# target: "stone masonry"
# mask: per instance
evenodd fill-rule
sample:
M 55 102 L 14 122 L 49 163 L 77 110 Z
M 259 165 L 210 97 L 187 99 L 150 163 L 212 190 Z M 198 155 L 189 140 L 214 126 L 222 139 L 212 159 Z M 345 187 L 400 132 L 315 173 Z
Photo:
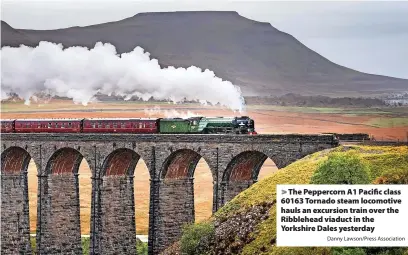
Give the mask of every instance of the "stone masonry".
M 78 151 L 70 147 L 62 148 L 57 148 L 55 145 L 53 150 L 49 151 L 44 170 L 39 168 L 38 213 L 41 215 L 37 221 L 37 250 L 39 254 L 81 254 L 82 250 L 80 229 L 80 206 L 79 193 L 78 170 L 83 157 Z
M 136 254 L 136 242 L 135 215 L 133 185 L 133 179 L 122 175 L 123 176 L 113 175 L 104 178 L 101 189 L 101 206 L 102 231 L 100 243 L 101 254 Z
M 160 251 L 164 250 L 167 246 L 173 243 L 180 236 L 182 228 L 184 224 L 194 222 L 194 184 L 192 178 L 187 178 L 183 179 L 170 179 L 162 181 L 160 185 L 159 198 L 159 204 L 155 222 L 158 225 L 157 236 L 156 235 L 158 245 L 156 249 Z
M 47 207 L 47 220 L 45 225 L 44 223 L 41 230 L 43 235 L 41 246 L 43 254 L 82 254 L 81 238 L 80 234 L 79 191 L 78 176 L 71 173 L 66 174 L 54 174 L 49 176 L 48 180 Z
M 91 231 L 90 254 L 135 254 L 135 211 L 133 184 L 133 172 L 139 158 L 143 159 L 149 169 L 150 177 L 149 254 L 157 254 L 180 237 L 183 224 L 194 221 L 194 170 L 200 158 L 204 158 L 210 168 L 213 179 L 213 213 L 237 194 L 257 181 L 259 170 L 267 157 L 272 159 L 279 169 L 313 152 L 337 146 L 338 142 L 333 135 L 155 135 L 109 134 L 2 134 L 1 154 L 2 164 L 2 206 L 1 226 L 2 230 L 2 254 L 30 254 L 29 238 L 27 168 L 30 157 L 35 162 L 38 173 L 37 254 L 81 254 L 79 207 L 78 167 L 82 159 L 86 160 L 92 172 Z
M 1 250 L 1 254 L 31 254 L 29 220 L 28 188 L 27 169 L 30 159 L 29 154 L 23 149 L 15 147 L 12 147 L 2 153 L 1 164 Z
M 237 195 L 241 192 L 250 187 L 254 182 L 253 180 L 244 180 L 240 181 L 231 181 L 229 182 L 225 181 L 220 183 L 221 200 L 220 203 L 223 204 L 231 200 Z

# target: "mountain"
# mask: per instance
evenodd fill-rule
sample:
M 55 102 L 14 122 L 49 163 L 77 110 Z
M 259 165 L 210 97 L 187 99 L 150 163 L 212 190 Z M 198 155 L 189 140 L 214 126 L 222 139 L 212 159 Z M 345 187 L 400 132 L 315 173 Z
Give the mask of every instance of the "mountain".
M 188 67 L 192 65 L 211 70 L 218 76 L 240 86 L 245 96 L 257 96 L 280 95 L 288 93 L 295 93 L 307 95 L 354 96 L 377 95 L 404 91 L 408 90 L 408 80 L 362 73 L 333 63 L 305 46 L 292 36 L 275 28 L 268 23 L 254 21 L 241 16 L 235 12 L 201 11 L 203 12 L 176 12 L 142 13 L 123 20 L 90 26 L 50 30 L 38 30 L 16 29 L 2 21 L 1 26 L 2 39 L 1 46 L 12 46 L 17 47 L 22 44 L 35 47 L 41 41 L 61 43 L 66 47 L 75 46 L 85 46 L 91 48 L 99 41 L 112 43 L 117 49 L 118 53 L 130 52 L 138 45 L 150 52 L 152 57 L 157 58 L 163 67 L 168 66 Z

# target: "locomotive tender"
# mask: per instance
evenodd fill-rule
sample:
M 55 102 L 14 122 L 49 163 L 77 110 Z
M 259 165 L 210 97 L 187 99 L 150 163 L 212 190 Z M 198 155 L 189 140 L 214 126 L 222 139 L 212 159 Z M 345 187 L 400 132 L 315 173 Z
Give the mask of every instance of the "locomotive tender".
M 100 118 L 68 119 L 1 119 L 1 133 L 122 133 L 145 134 L 239 134 L 256 134 L 254 120 L 245 115 L 240 117 L 203 117 L 179 118 L 114 118 L 110 119 Z

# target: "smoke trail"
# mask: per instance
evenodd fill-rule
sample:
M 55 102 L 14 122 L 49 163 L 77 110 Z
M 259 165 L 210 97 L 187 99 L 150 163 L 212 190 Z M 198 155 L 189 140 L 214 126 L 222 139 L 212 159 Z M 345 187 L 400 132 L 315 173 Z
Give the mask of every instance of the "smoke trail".
M 144 113 L 149 116 L 158 117 L 159 115 L 163 115 L 167 118 L 178 118 L 176 117 L 182 118 L 186 118 L 199 116 L 201 116 L 197 114 L 190 111 L 185 112 L 181 111 L 173 110 L 175 109 L 169 110 L 163 110 L 158 106 L 153 107 L 155 108 L 148 108 L 144 109 Z
M 152 97 L 158 100 L 170 100 L 174 102 L 195 101 L 202 103 L 219 104 L 234 110 L 242 111 L 244 104 L 240 88 L 215 76 L 214 72 L 208 70 L 202 71 L 199 67 L 192 66 L 186 69 L 173 67 L 161 68 L 156 59 L 150 59 L 150 55 L 138 46 L 131 52 L 118 55 L 114 46 L 110 44 L 97 42 L 93 49 L 82 47 L 72 47 L 64 49 L 62 45 L 48 42 L 40 42 L 38 46 L 33 48 L 22 45 L 18 48 L 4 47 L 1 50 L 2 79 L 1 83 L 2 87 L 1 98 L 5 100 L 8 96 L 7 93 L 16 93 L 28 103 L 32 95 L 40 92 L 58 96 L 72 98 L 74 102 L 86 105 L 91 101 L 98 92 L 109 95 L 114 94 L 122 96 L 127 100 L 134 96 L 147 100 Z

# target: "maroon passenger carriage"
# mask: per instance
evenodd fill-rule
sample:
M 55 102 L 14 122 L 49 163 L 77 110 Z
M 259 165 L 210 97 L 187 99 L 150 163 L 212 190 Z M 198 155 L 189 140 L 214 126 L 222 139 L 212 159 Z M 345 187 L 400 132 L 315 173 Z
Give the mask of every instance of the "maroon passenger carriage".
M 88 118 L 83 119 L 8 119 L 10 120 L 2 119 L 1 122 L 1 133 L 78 133 L 126 133 L 141 134 L 158 133 L 159 129 L 159 119 L 151 118 L 113 118 L 109 119 L 99 118 Z
M 82 119 L 16 119 L 15 122 L 15 132 L 18 133 L 44 133 L 42 132 L 49 133 L 81 133 L 81 123 Z
M 113 119 L 94 118 L 90 119 L 83 119 L 83 133 L 158 133 L 159 119 L 141 118 L 126 118 L 121 119 L 119 118 Z
M 1 133 L 13 133 L 14 131 L 14 123 L 15 119 L 2 119 L 1 122 Z

